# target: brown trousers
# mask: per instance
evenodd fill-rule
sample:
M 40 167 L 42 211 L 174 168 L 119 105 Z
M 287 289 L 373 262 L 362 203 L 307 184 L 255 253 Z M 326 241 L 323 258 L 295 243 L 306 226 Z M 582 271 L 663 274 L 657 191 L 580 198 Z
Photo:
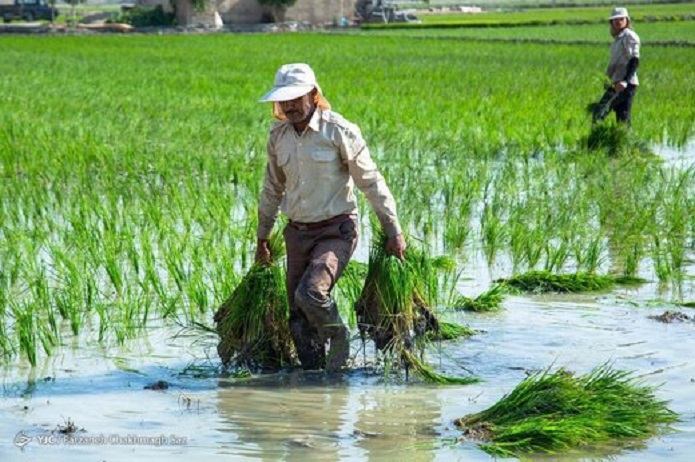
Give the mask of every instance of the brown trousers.
M 287 277 L 286 281 L 290 314 L 290 329 L 301 364 L 304 369 L 318 369 L 326 366 L 325 342 L 339 329 L 345 329 L 331 292 L 355 250 L 357 243 L 357 221 L 355 216 L 346 215 L 327 225 L 313 224 L 307 226 L 290 222 L 284 230 L 287 255 Z

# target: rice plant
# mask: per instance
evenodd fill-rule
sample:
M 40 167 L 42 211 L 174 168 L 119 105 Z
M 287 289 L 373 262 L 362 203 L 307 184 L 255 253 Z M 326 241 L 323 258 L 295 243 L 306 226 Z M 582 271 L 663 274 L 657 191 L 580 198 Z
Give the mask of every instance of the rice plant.
M 500 279 L 496 281 L 518 291 L 523 292 L 539 293 L 554 292 L 563 293 L 570 292 L 574 293 L 578 292 L 597 291 L 605 290 L 612 287 L 617 283 L 624 283 L 629 281 L 620 277 L 606 276 L 580 272 L 572 274 L 555 274 L 545 271 L 532 271 L 506 279 Z M 630 279 L 629 282 L 645 282 L 638 280 Z
M 426 337 L 430 340 L 452 340 L 464 337 L 469 337 L 478 333 L 478 332 L 470 327 L 450 322 L 440 321 L 438 330 L 434 331 L 429 331 Z
M 275 232 L 270 242 L 270 249 L 275 261 L 269 265 L 254 263 L 231 295 L 219 308 L 214 317 L 220 339 L 218 346 L 218 353 L 224 364 L 257 369 L 271 369 L 294 365 L 296 356 L 289 330 L 289 315 L 285 282 L 285 273 L 278 259 L 284 255 L 281 234 Z
M 456 420 L 455 424 L 461 428 L 468 439 L 479 441 L 481 449 L 497 457 L 522 457 L 526 454 L 539 453 L 556 453 L 588 449 L 608 444 L 612 446 L 630 446 L 637 440 L 649 438 L 668 429 L 668 425 L 677 421 L 679 416 L 667 408 L 667 403 L 654 396 L 658 387 L 647 386 L 640 382 L 629 372 L 612 369 L 609 364 L 603 364 L 585 375 L 577 375 L 564 369 L 553 372 L 547 369 L 527 377 L 492 407 Z
M 466 311 L 481 312 L 496 311 L 501 309 L 501 303 L 504 299 L 508 289 L 505 284 L 496 284 L 487 291 L 482 293 L 474 298 L 467 297 L 462 295 L 459 296 L 452 307 L 453 309 Z
M 366 279 L 360 298 L 355 305 L 359 331 L 364 342 L 368 338 L 374 341 L 378 350 L 384 353 L 387 363 L 401 360 L 405 363 L 406 373 L 411 369 L 426 381 L 442 384 L 455 383 L 472 383 L 478 379 L 446 377 L 436 372 L 417 355 L 417 349 L 423 356 L 428 334 L 435 335 L 440 329 L 440 324 L 432 309 L 437 293 L 437 276 L 433 261 L 426 256 L 424 252 L 413 247 L 409 247 L 403 262 L 388 254 L 385 248 L 387 238 L 382 231 L 376 231 L 371 247 Z

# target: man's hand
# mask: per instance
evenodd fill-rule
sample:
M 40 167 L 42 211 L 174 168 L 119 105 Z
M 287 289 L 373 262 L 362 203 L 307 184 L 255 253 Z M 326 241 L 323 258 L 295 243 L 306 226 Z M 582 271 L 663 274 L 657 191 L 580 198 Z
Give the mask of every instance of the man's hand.
M 406 243 L 404 238 L 401 233 L 395 236 L 388 239 L 386 246 L 386 251 L 394 255 L 401 260 L 405 259 L 404 258 L 406 247 Z
M 272 257 L 271 252 L 269 246 L 269 241 L 265 239 L 258 239 L 256 251 L 255 255 L 255 259 L 256 263 L 265 265 L 270 266 L 272 262 Z
M 620 81 L 615 84 L 615 88 L 618 93 L 622 92 L 627 86 L 627 82 L 624 81 Z

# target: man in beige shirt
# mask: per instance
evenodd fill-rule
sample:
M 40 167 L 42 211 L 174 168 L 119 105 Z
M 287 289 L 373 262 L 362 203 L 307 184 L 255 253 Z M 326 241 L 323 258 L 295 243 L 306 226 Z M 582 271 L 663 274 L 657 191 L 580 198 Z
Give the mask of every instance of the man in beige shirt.
M 279 121 L 271 128 L 267 147 L 268 161 L 259 204 L 256 261 L 267 262 L 271 259 L 268 241 L 280 210 L 290 219 L 284 231 L 287 254 L 287 288 L 290 311 L 290 329 L 303 369 L 340 369 L 349 358 L 349 333 L 341 319 L 331 292 L 354 252 L 357 242 L 357 205 L 354 193 L 354 184 L 362 191 L 370 202 L 388 238 L 387 250 L 402 260 L 406 247 L 397 216 L 393 197 L 371 156 L 358 127 L 331 110 L 318 85 L 313 71 L 307 64 L 287 64 L 276 72 L 274 88 L 261 98 L 261 102 L 272 102 L 275 116 Z

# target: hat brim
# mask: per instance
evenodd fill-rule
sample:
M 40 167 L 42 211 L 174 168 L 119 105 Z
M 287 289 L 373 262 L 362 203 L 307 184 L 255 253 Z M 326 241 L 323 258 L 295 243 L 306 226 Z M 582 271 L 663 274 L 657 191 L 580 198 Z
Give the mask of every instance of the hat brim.
M 303 96 L 312 91 L 316 87 L 313 85 L 294 85 L 292 86 L 276 87 L 264 95 L 258 102 L 276 102 L 289 101 Z
M 630 18 L 628 17 L 630 16 L 621 14 L 622 15 L 615 15 L 608 18 L 609 22 L 610 21 L 614 19 L 623 18 Z

